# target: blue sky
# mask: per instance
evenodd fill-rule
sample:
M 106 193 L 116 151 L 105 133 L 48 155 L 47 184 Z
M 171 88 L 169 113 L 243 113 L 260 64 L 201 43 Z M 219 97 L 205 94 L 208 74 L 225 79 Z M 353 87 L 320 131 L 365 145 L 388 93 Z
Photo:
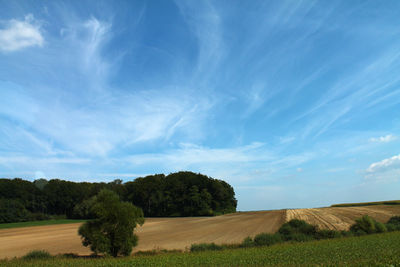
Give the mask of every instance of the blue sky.
M 252 210 L 323 206 L 343 202 L 399 199 L 400 183 L 400 1 L 394 1 L 76 1 L 16 1 L 0 0 L 0 21 L 0 177 L 19 177 L 31 180 L 38 178 L 58 178 L 76 181 L 111 181 L 118 178 L 128 181 L 143 175 L 189 170 L 228 181 L 235 188 L 239 210 Z

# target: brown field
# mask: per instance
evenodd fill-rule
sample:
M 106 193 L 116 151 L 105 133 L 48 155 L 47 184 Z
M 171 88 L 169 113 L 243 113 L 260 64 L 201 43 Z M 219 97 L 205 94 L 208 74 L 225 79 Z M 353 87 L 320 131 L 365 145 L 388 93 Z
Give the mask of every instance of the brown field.
M 134 250 L 171 249 L 177 249 L 186 250 L 192 243 L 213 242 L 218 244 L 225 243 L 240 243 L 246 236 L 253 236 L 262 232 L 275 232 L 285 221 L 295 218 L 302 219 L 321 228 L 326 228 L 346 231 L 355 219 L 367 214 L 381 222 L 386 222 L 391 216 L 400 215 L 400 205 L 386 206 L 346 207 L 337 207 L 310 209 L 285 210 L 250 212 L 242 212 L 215 217 L 158 218 L 148 218 L 143 226 L 138 228 L 139 244 Z M 72 224 L 41 226 L 7 229 L 0 230 L 0 258 L 9 258 L 21 256 L 32 250 L 39 249 L 48 250 L 51 254 L 68 253 L 76 253 L 82 255 L 90 255 L 90 250 L 82 246 L 77 231 L 80 223 Z
M 276 211 L 244 212 L 214 217 L 159 218 L 148 218 L 143 226 L 138 228 L 139 244 L 133 251 L 143 250 L 162 249 L 186 249 L 193 243 L 210 242 L 214 242 L 218 244 L 225 243 L 239 243 L 246 237 L 250 235 L 254 236 L 258 233 L 263 232 L 275 232 L 285 220 L 285 210 L 278 210 Z M 82 245 L 79 237 L 77 231 L 80 224 L 70 224 L 7 229 L 0 230 L 0 258 L 9 258 L 21 256 L 32 250 L 39 249 L 43 249 L 48 251 L 52 254 L 67 253 L 75 253 L 83 255 L 90 255 L 90 250 Z
M 400 205 L 377 205 L 375 206 L 347 207 L 331 207 L 325 208 L 303 209 L 295 209 L 287 210 L 286 219 L 287 221 L 295 218 L 303 220 L 311 224 L 316 225 L 321 229 L 344 230 L 348 230 L 350 226 L 354 223 L 354 221 L 364 215 L 368 215 L 380 222 L 386 223 L 389 218 L 396 215 L 400 215 Z

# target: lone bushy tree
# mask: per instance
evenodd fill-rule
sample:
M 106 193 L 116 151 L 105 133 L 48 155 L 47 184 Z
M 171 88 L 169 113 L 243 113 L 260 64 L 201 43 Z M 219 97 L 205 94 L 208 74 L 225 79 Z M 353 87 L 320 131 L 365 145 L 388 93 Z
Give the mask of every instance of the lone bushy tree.
M 112 191 L 105 189 L 99 192 L 91 209 L 91 213 L 94 215 L 95 219 L 88 221 L 79 228 L 78 232 L 81 237 L 83 246 L 90 246 L 90 248 L 95 254 L 102 253 L 116 257 L 119 255 L 129 256 L 132 250 L 132 247 L 137 245 L 138 238 L 133 232 L 137 224 L 143 225 L 144 219 L 142 210 L 128 202 L 121 202 L 117 194 Z

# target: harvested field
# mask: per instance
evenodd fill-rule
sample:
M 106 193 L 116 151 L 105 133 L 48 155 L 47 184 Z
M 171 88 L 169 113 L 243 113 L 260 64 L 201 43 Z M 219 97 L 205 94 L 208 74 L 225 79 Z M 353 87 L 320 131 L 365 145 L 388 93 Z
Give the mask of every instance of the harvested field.
M 187 249 L 192 243 L 214 242 L 218 244 L 227 243 L 239 243 L 247 236 L 253 236 L 262 232 L 276 232 L 285 221 L 295 218 L 302 219 L 323 229 L 347 230 L 354 220 L 364 215 L 369 215 L 378 221 L 385 222 L 391 217 L 400 214 L 400 205 L 383 206 L 347 207 L 336 207 L 309 209 L 283 210 L 251 212 L 242 212 L 214 217 L 159 218 L 147 218 L 145 224 L 137 229 L 139 237 L 139 245 L 133 250 L 172 249 Z M 68 253 L 74 253 L 82 255 L 90 255 L 90 250 L 82 246 L 77 232 L 80 223 L 70 224 L 4 229 L 0 230 L 0 258 L 9 258 L 21 256 L 32 250 L 39 249 L 48 250 L 51 254 Z
M 148 218 L 143 226 L 138 228 L 137 232 L 139 236 L 139 244 L 134 251 L 142 250 L 163 249 L 184 249 L 188 247 L 193 243 L 210 242 L 214 242 L 218 244 L 225 243 L 239 243 L 246 237 L 250 235 L 253 236 L 261 232 L 274 232 L 284 223 L 286 211 L 282 210 L 275 211 L 244 212 L 214 217 L 159 218 Z M 80 239 L 77 233 L 80 223 L 72 224 L 57 225 L 7 229 L 0 230 L 0 258 L 9 258 L 21 256 L 32 250 L 39 249 L 43 249 L 48 251 L 52 254 L 65 253 L 75 253 L 83 255 L 90 255 L 90 250 L 82 246 Z
M 368 215 L 380 222 L 385 223 L 392 216 L 400 215 L 400 205 L 381 205 L 379 206 L 348 207 L 333 207 L 325 208 L 303 209 L 297 209 L 287 210 L 286 221 L 296 218 L 303 220 L 314 225 L 318 225 L 321 229 L 344 230 L 348 230 L 350 226 L 354 223 L 354 221 L 364 215 Z

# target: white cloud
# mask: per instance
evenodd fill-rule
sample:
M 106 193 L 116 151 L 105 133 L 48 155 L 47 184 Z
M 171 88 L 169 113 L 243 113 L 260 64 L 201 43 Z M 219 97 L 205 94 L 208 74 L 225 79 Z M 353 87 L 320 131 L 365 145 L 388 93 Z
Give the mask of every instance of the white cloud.
M 393 141 L 397 139 L 396 136 L 394 136 L 390 134 L 388 135 L 375 138 L 370 138 L 369 141 L 372 142 L 385 143 Z
M 60 154 L 61 150 L 75 154 L 80 154 L 98 156 L 105 156 L 111 151 L 119 147 L 124 147 L 140 143 L 150 142 L 155 140 L 166 141 L 174 138 L 177 133 L 180 139 L 185 141 L 202 138 L 204 121 L 213 105 L 212 100 L 196 95 L 190 96 L 171 91 L 161 95 L 156 91 L 145 91 L 122 95 L 110 93 L 110 98 L 99 99 L 95 106 L 83 95 L 80 101 L 91 108 L 85 107 L 78 108 L 72 103 L 68 102 L 48 101 L 49 98 L 57 99 L 57 93 L 49 91 L 46 95 L 42 94 L 33 94 L 25 90 L 13 90 L 13 86 L 8 86 L 1 90 L 0 96 L 13 95 L 11 105 L 0 106 L 0 113 L 20 122 L 17 133 L 13 122 L 2 122 L 2 127 L 0 133 L 0 144 L 7 146 L 9 151 L 35 151 L 48 156 L 51 155 Z M 23 113 L 19 107 L 28 107 L 42 107 Z
M 165 163 L 171 166 L 175 166 L 179 169 L 185 169 L 195 165 L 203 165 L 226 164 L 236 164 L 271 160 L 272 158 L 269 152 L 265 151 L 264 144 L 260 143 L 254 143 L 245 146 L 230 148 L 211 148 L 203 147 L 191 144 L 181 144 L 181 148 L 164 153 L 152 154 L 143 154 L 132 156 L 128 159 L 131 163 L 139 165 L 144 164 L 155 163 L 160 164 Z
M 225 49 L 221 32 L 221 19 L 219 14 L 212 4 L 211 2 L 193 1 L 180 1 L 178 0 L 174 2 L 178 7 L 184 19 L 194 35 L 197 39 L 199 47 L 195 78 L 200 82 L 207 81 L 214 72 L 223 57 Z
M 367 168 L 366 172 L 371 174 L 372 173 L 380 173 L 395 169 L 400 169 L 400 153 L 399 155 L 388 158 L 378 162 L 373 163 Z
M 265 143 L 254 142 L 247 145 L 224 148 L 213 148 L 189 144 L 181 144 L 180 148 L 160 153 L 144 153 L 131 156 L 118 160 L 126 162 L 129 165 L 138 168 L 149 166 L 157 166 L 166 172 L 173 171 L 190 170 L 207 174 L 227 181 L 236 185 L 241 185 L 250 181 L 265 181 L 277 179 L 276 173 L 289 168 L 296 167 L 305 162 L 311 160 L 312 155 L 295 155 L 281 155 L 276 152 L 271 150 Z
M 20 50 L 27 47 L 33 46 L 37 46 L 41 47 L 44 43 L 44 39 L 41 33 L 40 28 L 40 24 L 34 19 L 33 15 L 27 15 L 24 20 L 17 20 L 13 19 L 7 22 L 5 28 L 0 30 L 0 50 L 8 52 Z
M 85 164 L 90 162 L 92 160 L 85 158 L 65 158 L 55 157 L 41 158 L 22 156 L 0 156 L 0 163 L 1 165 L 12 164 L 18 163 L 19 164 L 32 166 L 37 165 L 45 166 L 51 164 Z

